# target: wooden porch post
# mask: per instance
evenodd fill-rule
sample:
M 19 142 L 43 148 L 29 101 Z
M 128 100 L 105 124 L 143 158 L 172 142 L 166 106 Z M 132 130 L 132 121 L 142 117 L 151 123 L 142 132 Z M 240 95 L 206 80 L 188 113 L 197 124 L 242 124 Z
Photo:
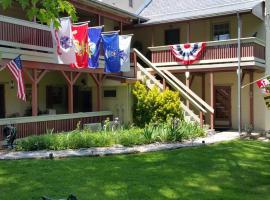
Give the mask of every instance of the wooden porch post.
M 203 112 L 201 110 L 200 113 L 200 127 L 203 128 L 204 122 L 203 116 Z
M 27 69 L 25 71 L 27 76 L 29 79 L 32 85 L 32 116 L 37 116 L 38 114 L 38 84 L 44 76 L 48 71 L 49 70 L 41 70 L 39 73 L 37 69 L 33 69 L 31 74 Z
M 187 25 L 187 43 L 190 43 L 190 33 L 191 35 L 190 30 L 190 22 L 188 22 Z
M 154 43 L 154 28 L 152 28 L 151 31 L 151 45 L 153 48 L 155 44 Z
M 101 23 L 101 16 L 102 15 L 98 14 L 98 24 L 100 27 Z
M 68 84 L 68 113 L 72 114 L 74 112 L 73 103 L 74 103 L 73 98 L 73 84 L 69 83 Z
M 37 89 L 38 91 L 37 84 L 38 86 L 37 81 L 37 71 L 35 68 L 33 71 L 33 80 L 34 78 L 32 85 L 32 116 L 37 116 L 38 114 L 38 93 Z
M 68 75 L 65 71 L 61 71 L 61 72 L 65 78 L 67 82 L 68 86 L 68 113 L 72 114 L 74 112 L 73 97 L 73 87 L 76 82 L 78 79 L 81 73 L 82 72 L 68 72 Z
M 96 111 L 101 111 L 102 105 L 102 84 L 103 80 L 107 77 L 105 75 L 103 76 L 100 74 L 95 74 L 97 75 L 90 73 L 89 75 L 91 76 L 96 84 L 97 90 L 97 102 Z
M 98 84 L 97 87 L 97 111 L 101 111 L 101 104 L 102 98 L 101 100 L 101 95 L 102 91 L 101 93 L 102 87 L 101 89 L 101 84 Z
M 189 75 L 190 77 L 189 72 L 186 72 L 185 75 L 186 81 L 186 85 L 189 89 L 190 87 L 190 79 Z M 190 107 L 190 103 L 187 99 L 186 101 L 186 104 L 188 108 Z
M 137 70 L 138 72 L 137 65 L 137 55 L 135 51 L 133 51 L 133 55 L 134 69 L 134 78 L 138 79 L 137 78 Z
M 202 88 L 202 95 L 201 93 L 202 97 L 202 98 L 205 102 L 205 74 L 204 72 L 201 76 L 202 78 L 201 82 Z M 200 111 L 201 126 L 201 128 L 203 128 L 204 120 L 205 122 L 205 117 L 203 113 L 201 112 Z
M 212 71 L 210 74 L 210 103 L 211 107 L 215 108 L 214 107 L 214 75 Z M 214 129 L 214 115 L 215 114 L 211 113 L 210 118 L 210 123 L 211 129 Z
M 202 98 L 205 102 L 205 75 L 203 72 L 202 77 Z
M 250 103 L 250 123 L 252 126 L 253 128 L 254 126 L 254 90 L 253 85 L 252 83 L 249 87 L 249 91 Z M 254 80 L 254 75 L 253 71 L 250 71 L 249 74 L 249 79 L 250 79 L 249 81 L 251 84 Z
M 123 22 L 121 22 L 123 21 L 119 22 L 120 32 L 120 34 L 123 34 Z
M 163 86 L 164 91 L 166 88 L 166 79 L 164 77 L 162 80 Z

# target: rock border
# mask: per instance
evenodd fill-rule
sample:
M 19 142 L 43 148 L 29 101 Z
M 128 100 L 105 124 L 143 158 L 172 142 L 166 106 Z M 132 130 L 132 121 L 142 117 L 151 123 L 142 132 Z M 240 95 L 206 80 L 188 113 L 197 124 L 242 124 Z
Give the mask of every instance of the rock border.
M 27 152 L 22 151 L 18 152 L 14 151 L 0 152 L 0 160 L 7 160 L 30 159 L 50 159 L 57 158 L 80 157 L 84 157 L 104 156 L 126 154 L 131 154 L 151 152 L 162 151 L 167 150 L 171 150 L 188 147 L 194 147 L 228 141 L 234 140 L 239 138 L 238 133 L 234 132 L 224 132 L 220 133 L 203 138 L 199 138 L 193 141 L 188 141 L 181 143 L 158 143 L 129 147 L 125 147 L 118 145 L 111 147 L 101 147 L 84 149 L 72 150 L 63 150 L 57 151 L 47 150 Z

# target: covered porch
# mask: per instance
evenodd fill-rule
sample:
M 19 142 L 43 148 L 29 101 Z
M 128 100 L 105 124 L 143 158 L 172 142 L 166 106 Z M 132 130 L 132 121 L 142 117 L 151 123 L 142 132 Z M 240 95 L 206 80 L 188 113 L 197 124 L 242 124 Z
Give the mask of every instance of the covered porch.
M 134 67 L 130 73 L 122 73 L 108 74 L 104 73 L 104 59 L 102 55 L 100 57 L 100 67 L 97 69 L 74 69 L 67 65 L 63 65 L 57 64 L 56 48 L 52 40 L 50 28 L 48 26 L 7 16 L 12 16 L 12 13 L 6 13 L 6 16 L 0 15 L 0 45 L 1 57 L 0 64 L 2 68 L 11 60 L 20 54 L 22 60 L 24 77 L 27 96 L 27 102 L 17 101 L 16 94 L 16 82 L 7 69 L 0 71 L 0 92 L 1 96 L 0 107 L 0 118 L 11 117 L 36 116 L 47 114 L 61 114 L 107 110 L 111 110 L 118 117 L 123 109 L 125 114 L 121 114 L 121 118 L 130 121 L 130 118 L 126 116 L 128 111 L 126 103 L 121 101 L 130 93 L 130 84 L 136 80 L 134 77 Z M 109 15 L 108 13 L 92 9 L 88 6 L 83 7 L 80 3 L 76 5 L 80 11 L 79 20 L 91 20 L 90 26 L 105 25 L 105 32 L 119 28 L 122 33 L 122 24 L 130 23 L 129 18 L 129 14 L 121 17 L 121 13 Z M 9 34 L 11 33 L 20 33 L 18 34 Z

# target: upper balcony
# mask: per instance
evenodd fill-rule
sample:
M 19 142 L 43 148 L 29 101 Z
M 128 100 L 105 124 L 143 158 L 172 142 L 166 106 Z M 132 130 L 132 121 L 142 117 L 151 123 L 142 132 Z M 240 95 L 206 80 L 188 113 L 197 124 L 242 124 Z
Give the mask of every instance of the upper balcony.
M 202 54 L 199 61 L 187 67 L 191 70 L 213 68 L 220 68 L 224 69 L 233 68 L 237 67 L 238 61 L 237 50 L 238 48 L 237 39 L 229 39 L 231 40 L 215 41 L 210 41 L 206 42 L 206 49 Z M 248 38 L 241 38 L 241 68 L 253 68 L 260 69 L 264 70 L 265 66 L 265 42 L 259 39 L 254 37 Z M 151 54 L 151 59 L 154 64 L 159 67 L 165 67 L 171 70 L 186 70 L 187 66 L 185 66 L 181 63 L 177 62 L 170 50 L 170 46 L 157 46 L 155 47 L 149 47 Z
M 50 29 L 48 26 L 42 25 L 35 23 L 27 21 L 0 15 L 0 49 L 2 58 L 12 59 L 19 54 L 21 54 L 25 60 L 41 62 L 52 63 L 56 63 L 57 60 L 54 54 L 54 49 Z
M 77 71 L 77 69 L 68 67 L 67 65 L 58 64 L 58 61 L 56 53 L 55 46 L 52 39 L 50 27 L 36 23 L 28 21 L 0 15 L 0 46 L 1 58 L 6 59 L 14 59 L 16 56 L 21 55 L 24 62 L 25 60 L 25 67 L 30 68 L 59 70 L 72 71 Z M 102 72 L 104 64 L 104 59 L 100 59 L 100 69 L 80 69 L 81 72 Z M 2 62 L 5 63 L 5 61 Z

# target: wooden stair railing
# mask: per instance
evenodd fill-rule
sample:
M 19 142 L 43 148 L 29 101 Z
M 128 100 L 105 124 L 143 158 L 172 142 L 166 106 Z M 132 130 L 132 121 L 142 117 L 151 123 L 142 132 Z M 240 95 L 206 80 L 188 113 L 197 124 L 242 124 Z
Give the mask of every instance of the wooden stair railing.
M 153 85 L 156 85 L 160 91 L 166 90 L 165 89 L 161 83 L 152 75 L 143 67 L 138 63 L 137 62 L 137 67 L 139 72 L 140 72 L 145 76 L 151 81 L 152 81 Z M 201 123 L 201 119 L 192 111 L 181 101 L 181 105 L 184 111 L 196 121 L 196 122 Z M 147 84 L 147 87 L 151 89 L 152 89 L 152 86 L 151 86 Z
M 157 67 L 143 55 L 136 49 L 133 49 L 134 55 L 139 57 L 142 61 L 155 71 L 161 78 L 165 79 L 168 84 L 176 90 L 179 91 L 182 96 L 192 104 L 195 108 L 199 110 L 200 114 L 200 118 L 192 111 L 186 106 L 182 103 L 182 106 L 185 111 L 193 117 L 196 121 L 200 122 L 201 126 L 203 126 L 203 114 L 209 112 L 212 114 L 214 113 L 214 109 L 204 101 L 197 95 L 191 90 L 188 88 L 180 81 L 168 71 L 163 71 L 161 70 Z M 136 61 L 135 65 L 148 77 L 149 73 L 152 76 L 151 80 L 156 78 L 153 76 L 138 63 Z M 147 71 L 148 75 L 146 75 L 145 71 L 146 73 Z M 143 70 L 140 69 L 143 68 Z

